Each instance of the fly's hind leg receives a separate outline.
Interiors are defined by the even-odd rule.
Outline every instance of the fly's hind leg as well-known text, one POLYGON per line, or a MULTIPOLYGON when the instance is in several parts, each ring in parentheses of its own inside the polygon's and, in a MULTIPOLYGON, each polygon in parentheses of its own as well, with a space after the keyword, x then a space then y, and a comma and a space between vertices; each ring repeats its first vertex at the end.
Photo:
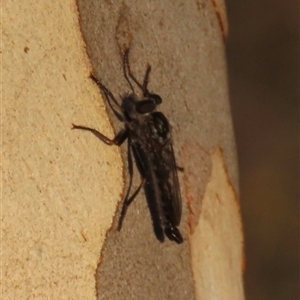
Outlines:
MULTIPOLYGON (((145 179, 143 179, 141 183, 137 189, 136 190, 131 197, 127 198, 125 198, 120 215, 118 226, 118 231, 120 231, 128 208, 133 201, 136 197, 145 183, 145 179)), ((129 192, 129 187, 128 190, 129 192)))
POLYGON ((129 178, 129 184, 125 198, 123 202, 122 208, 118 224, 118 229, 120 232, 122 225, 123 221, 125 217, 127 210, 130 205, 136 197, 144 185, 145 181, 145 179, 143 179, 141 183, 132 196, 129 197, 130 192, 132 184, 133 176, 133 164, 131 152, 131 141, 129 137, 128 142, 128 167, 130 180, 129 178))

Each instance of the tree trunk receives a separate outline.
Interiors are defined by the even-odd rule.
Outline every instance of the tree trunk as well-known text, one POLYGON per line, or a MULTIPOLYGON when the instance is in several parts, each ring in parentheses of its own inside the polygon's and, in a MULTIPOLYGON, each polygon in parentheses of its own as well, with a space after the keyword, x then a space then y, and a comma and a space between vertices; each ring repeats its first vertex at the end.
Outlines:
MULTIPOLYGON (((2 240, 2 284, 4 299, 243 299, 242 269, 243 265, 243 240, 239 210, 237 161, 228 94, 224 41, 227 32, 225 10, 222 2, 204 0, 195 2, 139 1, 128 0, 114 4, 110 1, 78 1, 79 15, 74 1, 30 3, 5 2, 3 11, 3 83, 4 93, 2 125, 3 169, 2 240), (109 147, 87 132, 71 130, 71 123, 92 127, 111 138, 123 125, 114 117, 97 87, 89 77, 92 72, 118 99, 131 91, 124 78, 121 53, 125 46, 130 47, 130 69, 141 82, 148 62, 152 68, 149 81, 149 91, 161 95, 163 102, 157 109, 164 113, 172 127, 172 136, 177 165, 185 169, 179 173, 183 210, 180 228, 185 241, 179 245, 171 241, 159 242, 155 237, 143 191, 129 207, 121 232, 116 229, 122 200, 128 184, 127 145, 109 147)), ((139 184, 140 178, 135 167, 134 188, 139 184)))

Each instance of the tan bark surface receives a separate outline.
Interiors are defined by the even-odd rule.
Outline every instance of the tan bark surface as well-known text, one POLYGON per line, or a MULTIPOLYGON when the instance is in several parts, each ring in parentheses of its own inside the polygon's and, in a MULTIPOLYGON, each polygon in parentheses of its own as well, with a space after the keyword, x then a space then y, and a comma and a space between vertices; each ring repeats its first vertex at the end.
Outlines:
POLYGON ((204 194, 201 213, 201 217, 190 239, 191 245, 191 255, 193 272, 196 279, 196 299, 227 299, 238 300, 243 299, 243 286, 242 275, 244 261, 243 252, 242 223, 239 217, 240 211, 237 196, 228 176, 227 169, 224 163, 222 150, 218 149, 211 154, 212 166, 212 172, 204 194))
POLYGON ((104 145, 95 141, 87 142, 87 136, 77 134, 71 130, 71 123, 81 118, 88 119, 103 129, 108 135, 112 133, 98 89, 87 78, 91 70, 80 32, 76 7, 74 1, 40 2, 32 1, 20 2, 6 1, 4 6, 3 23, 3 68, 2 143, 3 149, 2 232, 2 277, 3 299, 95 299, 95 271, 99 258, 99 253, 107 230, 111 224, 117 201, 122 191, 121 162, 117 149, 107 150, 104 145), (106 179, 116 178, 112 181, 106 179))
MULTIPOLYGON (((212 2, 208 1, 170 4, 152 0, 139 3, 138 8, 133 0, 119 5, 108 1, 85 1, 84 7, 80 4, 80 19, 85 45, 80 32, 78 13, 74 1, 16 3, 7 0, 4 5, 3 30, 3 66, 2 147, 3 151, 2 232, 2 284, 4 299, 96 299, 96 292, 100 299, 216 299, 205 286, 206 281, 222 294, 224 285, 226 292, 224 299, 242 299, 241 266, 242 257, 240 219, 234 192, 237 188, 237 173, 235 149, 229 106, 223 43, 221 26, 212 2), (109 137, 114 135, 109 118, 117 131, 120 126, 106 111, 106 107, 98 89, 88 77, 92 70, 117 97, 129 91, 122 76, 121 59, 118 44, 129 41, 132 48, 131 57, 132 68, 139 78, 144 74, 146 63, 150 63, 152 67, 149 89, 161 95, 164 101, 159 110, 164 112, 172 125, 177 164, 185 168, 184 174, 179 174, 183 199, 183 216, 180 228, 186 241, 180 246, 168 241, 161 245, 155 238, 143 193, 129 208, 121 233, 116 231, 115 225, 110 229, 123 193, 125 170, 119 148, 106 146, 88 133, 70 130, 73 123, 94 127, 109 137), (232 274, 232 280, 214 275, 216 268, 211 268, 203 244, 216 240, 223 245, 224 240, 218 235, 212 236, 203 224, 202 209, 210 209, 207 193, 213 188, 217 194, 225 195, 222 199, 223 207, 215 212, 218 216, 211 221, 217 232, 235 236, 232 247, 207 247, 221 258, 216 265, 232 274), (223 148, 222 160, 225 164, 216 163, 214 150, 223 148), (229 169, 225 176, 212 177, 218 169, 225 169, 229 169), (200 276, 206 272, 212 272, 212 276, 200 276), (224 227, 218 220, 230 223, 224 227), (228 179, 228 185, 221 185, 228 179), (241 297, 230 298, 233 294, 241 297)), ((123 160, 127 152, 122 148, 123 160)), ((136 174, 135 183, 140 179, 136 174)))

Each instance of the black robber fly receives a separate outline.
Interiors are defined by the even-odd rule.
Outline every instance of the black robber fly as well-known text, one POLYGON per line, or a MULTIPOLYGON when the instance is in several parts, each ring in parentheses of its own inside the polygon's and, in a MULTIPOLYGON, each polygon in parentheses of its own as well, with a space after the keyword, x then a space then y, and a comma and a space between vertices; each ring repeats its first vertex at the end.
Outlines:
POLYGON ((94 129, 83 126, 73 125, 73 129, 79 129, 92 132, 95 136, 108 145, 113 145, 120 146, 127 138, 128 144, 128 169, 130 177, 129 186, 125 197, 120 215, 118 226, 118 230, 120 230, 127 210, 129 206, 143 187, 151 216, 155 235, 160 242, 164 242, 165 236, 169 239, 179 244, 183 242, 181 234, 177 227, 180 223, 182 210, 181 205, 181 200, 177 169, 181 169, 176 165, 169 122, 165 116, 160 112, 156 112, 157 105, 161 104, 162 100, 160 96, 149 92, 147 87, 151 68, 148 64, 142 85, 131 72, 129 62, 129 49, 125 49, 123 59, 123 70, 125 78, 132 91, 130 95, 123 97, 121 106, 111 92, 95 77, 91 74, 91 79, 97 84, 104 94, 108 104, 119 121, 123 122, 125 126, 112 140, 108 138, 101 133, 94 129), (130 190, 132 185, 133 171, 133 166, 132 153, 141 178, 141 183, 134 193, 130 197, 130 190), (143 96, 140 99, 134 91, 133 84, 134 82, 142 92, 143 96))

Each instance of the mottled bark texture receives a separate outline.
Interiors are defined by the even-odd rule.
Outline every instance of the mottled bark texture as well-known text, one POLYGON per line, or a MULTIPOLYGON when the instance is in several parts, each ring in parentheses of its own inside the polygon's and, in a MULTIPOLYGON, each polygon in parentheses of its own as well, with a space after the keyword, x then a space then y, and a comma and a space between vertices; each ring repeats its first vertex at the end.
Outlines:
MULTIPOLYGON (((3 80, 4 96, 2 117, 3 177, 2 233, 3 291, 8 299, 243 299, 242 274, 242 236, 237 196, 238 186, 237 162, 228 93, 224 38, 227 31, 224 8, 218 1, 131 1, 88 1, 70 1, 45 3, 27 2, 23 5, 7 1, 4 8, 3 27, 3 80), (120 202, 126 190, 127 178, 126 147, 109 147, 87 132, 71 131, 71 123, 93 127, 111 138, 122 126, 110 112, 98 88, 89 77, 91 72, 104 83, 117 98, 131 92, 123 77, 121 53, 124 46, 129 46, 131 68, 138 79, 142 78, 148 62, 152 67, 148 91, 159 94, 164 99, 159 108, 170 121, 177 164, 185 169, 179 175, 183 205, 183 213, 180 228, 185 241, 181 245, 168 241, 161 243, 154 236, 150 217, 144 195, 140 194, 128 210, 121 232, 116 231, 120 202)), ((135 168, 134 185, 138 185, 139 177, 135 168)))

